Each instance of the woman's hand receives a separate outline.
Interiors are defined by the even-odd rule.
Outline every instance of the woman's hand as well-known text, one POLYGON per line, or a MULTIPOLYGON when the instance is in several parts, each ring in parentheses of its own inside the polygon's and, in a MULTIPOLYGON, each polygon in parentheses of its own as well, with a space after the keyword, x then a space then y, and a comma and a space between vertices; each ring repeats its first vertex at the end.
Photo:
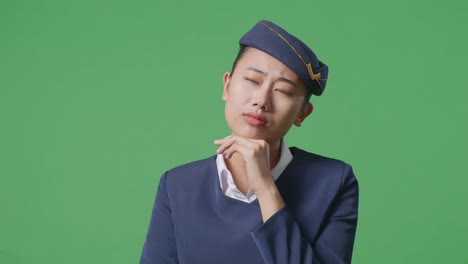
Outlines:
POLYGON ((271 175, 270 164, 270 149, 268 143, 263 140, 251 139, 233 135, 223 139, 215 140, 215 144, 219 146, 217 153, 223 155, 225 159, 229 159, 236 153, 240 154, 245 164, 246 172, 250 186, 255 194, 256 193, 261 192, 272 185, 274 185, 271 175))
POLYGON ((234 135, 223 139, 215 140, 215 145, 219 146, 217 153, 223 155, 226 159, 230 159, 236 152, 241 155, 245 164, 246 172, 250 186, 256 195, 259 202, 263 220, 264 222, 270 218, 271 216, 284 207, 284 203, 275 184, 271 175, 270 164, 270 148, 267 142, 263 140, 245 138, 234 135))

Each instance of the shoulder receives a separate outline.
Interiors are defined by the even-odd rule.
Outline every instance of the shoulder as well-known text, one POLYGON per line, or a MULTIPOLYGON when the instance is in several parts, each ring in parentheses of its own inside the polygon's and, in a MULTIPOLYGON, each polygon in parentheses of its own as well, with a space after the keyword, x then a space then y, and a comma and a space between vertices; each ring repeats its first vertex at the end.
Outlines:
POLYGON ((301 174, 307 175, 310 180, 325 181, 340 186, 346 185, 354 181, 357 181, 353 171, 352 166, 344 161, 337 159, 320 155, 306 151, 296 147, 292 147, 290 150, 294 157, 291 163, 293 170, 301 171, 301 174))
POLYGON ((169 174, 174 174, 183 173, 189 171, 198 170, 202 170, 210 168, 216 161, 216 155, 209 157, 191 162, 177 166, 173 168, 168 171, 169 174))
POLYGON ((324 156, 306 151, 296 147, 291 147, 290 150, 293 156, 293 162, 306 165, 313 165, 313 167, 318 168, 335 169, 343 168, 350 165, 343 161, 329 157, 324 156))
POLYGON ((188 185, 196 183, 200 183, 203 179, 211 176, 212 174, 217 172, 216 167, 216 155, 206 158, 202 159, 188 163, 180 165, 169 170, 165 173, 166 183, 168 186, 181 185, 188 185))

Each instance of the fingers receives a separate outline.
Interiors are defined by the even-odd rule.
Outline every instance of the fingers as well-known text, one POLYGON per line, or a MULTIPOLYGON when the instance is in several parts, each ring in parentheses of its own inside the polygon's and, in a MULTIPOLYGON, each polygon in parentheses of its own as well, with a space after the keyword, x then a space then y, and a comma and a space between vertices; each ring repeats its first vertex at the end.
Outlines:
POLYGON ((216 140, 214 141, 215 145, 219 146, 217 153, 224 155, 225 158, 229 159, 234 153, 238 152, 244 157, 245 161, 249 160, 260 154, 268 154, 263 152, 269 152, 268 145, 266 142, 262 140, 250 139, 237 136, 232 136, 227 138, 216 140))
POLYGON ((235 147, 236 143, 237 145, 243 140, 238 139, 234 137, 230 137, 226 138, 214 141, 216 142, 214 143, 220 147, 217 149, 217 153, 220 154, 224 155, 225 158, 230 158, 235 151, 236 153, 237 148, 235 147))
POLYGON ((233 135, 228 135, 230 136, 227 136, 222 139, 220 139, 214 140, 215 145, 219 145, 218 146, 222 144, 222 142, 226 141, 225 140, 233 137, 233 135))
POLYGON ((247 140, 242 140, 242 139, 236 141, 232 144, 224 151, 224 155, 227 159, 231 158, 233 154, 237 152, 237 153, 241 154, 243 158, 246 162, 252 159, 255 155, 254 156, 254 151, 256 143, 255 141, 247 140))
POLYGON ((242 153, 242 149, 243 150, 239 143, 235 143, 235 144, 230 145, 229 149, 228 147, 223 153, 222 151, 223 156, 227 159, 230 159, 232 157, 234 153, 239 152, 237 153, 242 153))
POLYGON ((222 154, 235 143, 235 140, 232 139, 232 137, 223 139, 217 140, 215 140, 214 144, 220 147, 217 149, 217 153, 220 154, 222 154))

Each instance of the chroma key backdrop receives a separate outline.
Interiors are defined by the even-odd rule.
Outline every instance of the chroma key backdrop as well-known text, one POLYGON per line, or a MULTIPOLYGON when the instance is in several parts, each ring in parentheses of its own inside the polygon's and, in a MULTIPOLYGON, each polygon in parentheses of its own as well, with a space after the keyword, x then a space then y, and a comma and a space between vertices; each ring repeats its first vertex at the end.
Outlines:
POLYGON ((0 5, 0 264, 17 264, 138 263, 160 175, 169 169, 180 164, 214 155, 216 148, 212 141, 230 134, 224 119, 224 104, 221 99, 223 73, 230 70, 237 51, 239 38, 258 21, 265 19, 275 22, 310 45, 330 68, 327 87, 322 97, 311 97, 315 110, 301 127, 292 129, 286 139, 289 146, 298 146, 311 152, 344 160, 352 165, 360 185, 359 221, 352 263, 364 264, 425 263, 468 263, 467 151, 468 45, 468 9, 466 1, 451 0, 443 1, 375 1, 367 0, 345 1, 246 1, 146 1, 116 1, 1 0, 0 5))

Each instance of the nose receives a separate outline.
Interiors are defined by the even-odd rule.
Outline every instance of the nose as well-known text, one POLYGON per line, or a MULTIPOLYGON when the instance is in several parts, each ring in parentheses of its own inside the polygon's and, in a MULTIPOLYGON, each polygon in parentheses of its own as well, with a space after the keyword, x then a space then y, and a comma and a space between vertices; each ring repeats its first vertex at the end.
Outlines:
POLYGON ((254 96, 253 101, 253 105, 258 108, 264 112, 267 112, 271 110, 271 98, 270 88, 266 85, 262 85, 264 86, 258 88, 255 93, 254 96))

